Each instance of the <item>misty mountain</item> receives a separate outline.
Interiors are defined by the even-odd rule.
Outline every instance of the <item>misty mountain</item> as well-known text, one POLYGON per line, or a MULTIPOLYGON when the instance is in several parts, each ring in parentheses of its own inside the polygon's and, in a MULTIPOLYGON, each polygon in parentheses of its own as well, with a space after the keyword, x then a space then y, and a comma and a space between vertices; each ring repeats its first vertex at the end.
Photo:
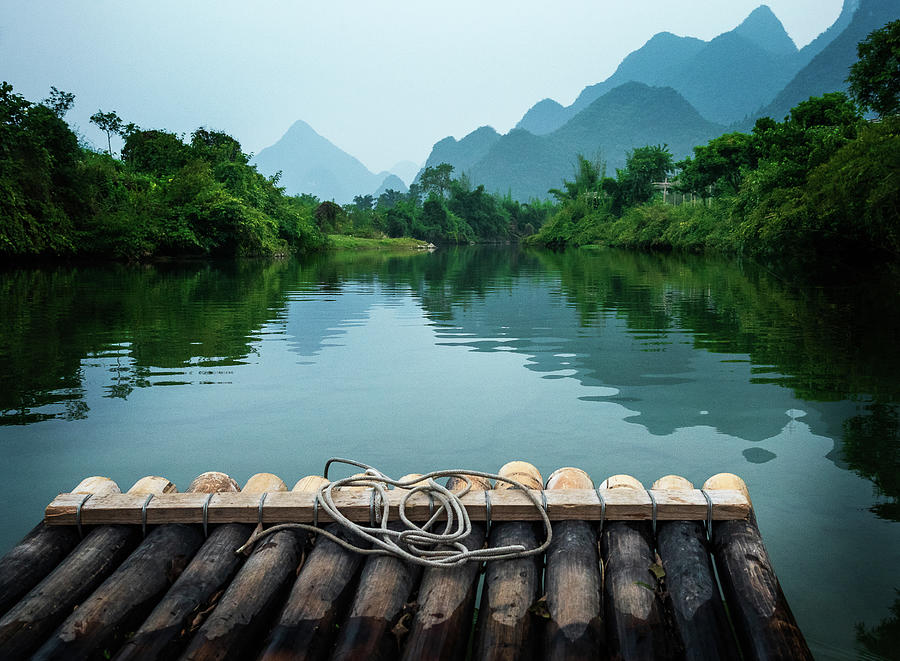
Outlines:
POLYGON ((408 160, 404 160, 397 163, 392 166, 389 171, 391 174, 395 175, 401 179, 405 186, 407 182, 412 182, 415 178, 420 169, 420 165, 408 160))
POLYGON ((253 160, 259 171, 268 177, 282 171, 280 183, 289 194, 312 194, 323 200, 333 200, 339 203, 350 202, 355 195, 373 193, 380 188, 387 178, 396 176, 386 172, 374 175, 358 160, 317 133, 305 122, 297 120, 275 144, 260 151, 253 160))
MULTIPOLYGON (((768 116, 780 121, 786 116, 792 107, 812 96, 818 96, 826 92, 847 90, 846 78, 850 67, 857 59, 856 45, 871 32, 900 17, 900 8, 896 0, 847 0, 838 23, 851 11, 852 15, 843 31, 837 35, 810 60, 777 95, 772 102, 753 114, 753 118, 768 116)), ((752 122, 746 122, 741 125, 744 130, 752 126, 752 122)))
MULTIPOLYGON (((740 121, 770 101, 808 60, 804 52, 798 50, 778 19, 766 5, 761 5, 735 28, 707 42, 693 37, 683 37, 667 32, 657 33, 643 46, 626 57, 612 76, 600 83, 586 87, 572 105, 566 108, 548 99, 542 101, 527 112, 517 126, 540 135, 548 133, 558 128, 609 90, 631 81, 641 82, 651 86, 672 87, 686 99, 708 120, 724 124, 740 121)), ((824 48, 827 38, 824 34, 815 47, 824 48)))
POLYGON ((434 145, 425 165, 434 166, 444 162, 453 164, 457 172, 467 171, 476 163, 481 160, 500 139, 500 135, 490 126, 482 126, 458 141, 452 137, 448 137, 441 140, 434 145))
MULTIPOLYGON (((641 83, 630 82, 614 89, 597 99, 560 128, 550 134, 539 136, 522 129, 516 129, 494 141, 484 156, 469 167, 451 160, 457 172, 467 172, 475 184, 483 184, 490 192, 509 193, 515 198, 524 201, 535 197, 547 198, 547 189, 560 186, 563 179, 572 177, 578 153, 592 159, 599 158, 606 162, 608 174, 613 176, 616 169, 624 166, 627 151, 648 144, 667 144, 677 159, 691 153, 692 148, 723 132, 724 127, 706 120, 677 92, 670 88, 651 87, 641 83)), ((457 144, 465 143, 471 136, 467 136, 457 144)))
MULTIPOLYGON (((391 173, 386 176, 379 188, 374 191, 374 197, 377 197, 388 190, 394 190, 402 193, 406 193, 408 188, 402 179, 396 175, 391 173)), ((413 177, 416 175, 413 172, 413 177)))

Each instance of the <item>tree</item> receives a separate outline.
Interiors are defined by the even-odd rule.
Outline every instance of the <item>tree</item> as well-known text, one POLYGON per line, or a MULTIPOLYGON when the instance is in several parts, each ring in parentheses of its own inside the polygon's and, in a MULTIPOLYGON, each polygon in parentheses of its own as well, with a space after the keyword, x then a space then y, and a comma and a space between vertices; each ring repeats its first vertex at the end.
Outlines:
POLYGON ((74 104, 75 97, 74 93, 64 92, 51 85, 51 91, 49 97, 40 103, 51 110, 61 120, 74 104))
POLYGON ((101 109, 90 117, 90 121, 107 134, 108 142, 108 154, 112 157, 111 140, 111 134, 122 134, 125 127, 120 117, 114 112, 103 113, 101 109))
POLYGON ((447 163, 441 163, 435 167, 427 166, 420 176, 420 184, 426 195, 434 193, 443 198, 450 187, 453 166, 447 163))
POLYGON ((723 135, 710 140, 708 144, 694 147, 694 157, 685 159, 675 165, 682 170, 678 176, 679 189, 686 192, 702 193, 711 186, 715 186, 718 193, 735 194, 739 187, 745 169, 756 167, 758 160, 751 135, 736 132, 723 135))
POLYGON ((370 194, 365 195, 358 195, 354 196, 353 200, 353 204, 358 210, 362 211, 366 211, 371 210, 374 204, 374 197, 370 194))
POLYGON ((605 174, 605 165, 601 160, 591 161, 581 154, 577 154, 574 181, 563 180, 564 190, 556 189, 551 189, 547 192, 555 197, 559 201, 574 200, 583 195, 596 193, 605 174))
POLYGON ((617 170, 617 176, 619 188, 622 193, 625 204, 629 206, 642 203, 649 200, 654 192, 653 183, 662 181, 674 168, 671 152, 666 145, 648 145, 632 150, 627 156, 625 170, 617 170))
POLYGON ((850 92, 860 105, 873 111, 882 117, 900 112, 900 20, 895 20, 869 34, 857 47, 858 61, 851 66, 848 78, 850 92))

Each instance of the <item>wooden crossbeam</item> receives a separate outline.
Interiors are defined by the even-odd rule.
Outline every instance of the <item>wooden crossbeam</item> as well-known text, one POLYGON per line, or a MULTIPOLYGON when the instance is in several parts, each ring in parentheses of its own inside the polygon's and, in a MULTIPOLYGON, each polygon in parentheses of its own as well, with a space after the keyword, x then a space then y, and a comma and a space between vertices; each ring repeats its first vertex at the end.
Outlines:
MULTIPOLYGON (((491 521, 538 521, 541 517, 534 505, 524 493, 515 489, 486 492, 470 492, 461 498, 472 521, 485 521, 487 517, 486 493, 490 494, 491 521)), ((142 524, 146 494, 124 494, 94 495, 82 505, 80 517, 82 525, 142 524)), ((171 493, 154 496, 146 507, 146 524, 203 523, 203 507, 209 495, 201 493, 171 493)), ((602 504, 595 490, 559 489, 545 491, 548 515, 552 521, 569 520, 600 521, 602 504)), ((700 489, 678 490, 651 490, 657 504, 656 520, 707 520, 709 504, 700 489)), ((260 493, 223 493, 212 494, 207 506, 207 523, 258 523, 260 493)), ((265 524, 289 522, 313 523, 315 493, 293 492, 274 492, 266 495, 262 515, 265 524)), ((605 520, 651 520, 653 502, 646 491, 621 488, 601 489, 606 505, 605 520)), ((712 490, 707 492, 713 504, 712 518, 716 521, 746 519, 752 506, 740 491, 712 490)), ((333 493, 334 501, 344 516, 357 523, 369 523, 372 498, 371 489, 351 489, 333 493)), ((45 509, 45 522, 49 525, 74 525, 79 504, 85 499, 83 494, 65 493, 56 497, 45 509)), ((423 521, 430 517, 431 510, 429 498, 423 494, 416 494, 407 503, 406 514, 411 520, 423 521)), ((392 490, 387 493, 391 520, 397 519, 397 508, 405 493, 401 490, 392 490)), ((320 506, 317 521, 324 523, 333 521, 320 506)), ((541 491, 532 491, 538 502, 542 502, 541 491)))

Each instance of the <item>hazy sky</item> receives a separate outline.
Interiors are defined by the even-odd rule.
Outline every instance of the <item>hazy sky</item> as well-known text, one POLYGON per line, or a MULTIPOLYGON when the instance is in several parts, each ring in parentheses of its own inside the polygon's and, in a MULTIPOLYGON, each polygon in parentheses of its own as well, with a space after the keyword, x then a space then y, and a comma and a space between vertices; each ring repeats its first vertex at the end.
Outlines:
MULTIPOLYGON (((321 134, 377 172, 405 159, 423 163, 433 143, 449 134, 459 138, 484 123, 506 133, 533 103, 548 96, 569 105, 584 86, 606 79, 624 57, 661 31, 709 39, 736 26, 759 4, 759 0, 555 0, 461 0, 451 3, 422 0, 338 0, 313 2, 208 0, 0 0, 0 77, 32 101, 45 98, 51 85, 76 94, 76 106, 66 118, 94 143, 101 144, 100 134, 87 120, 96 109, 111 110, 145 128, 163 128, 188 134, 200 125, 228 132, 241 141, 245 151, 256 152, 276 141, 296 119, 304 119, 321 134)), ((838 18, 842 0, 772 0, 768 3, 799 47, 806 44, 838 18)))

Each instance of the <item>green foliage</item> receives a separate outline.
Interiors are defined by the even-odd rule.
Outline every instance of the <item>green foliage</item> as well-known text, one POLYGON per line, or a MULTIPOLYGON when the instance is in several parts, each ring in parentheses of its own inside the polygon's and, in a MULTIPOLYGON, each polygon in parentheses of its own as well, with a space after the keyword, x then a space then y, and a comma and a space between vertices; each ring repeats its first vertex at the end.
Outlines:
POLYGON ((664 147, 645 147, 632 151, 625 169, 617 171, 617 180, 597 180, 596 170, 583 161, 575 182, 565 182, 565 190, 553 192, 562 201, 557 212, 531 242, 557 247, 593 243, 650 250, 719 251, 832 266, 865 259, 900 260, 900 118, 892 116, 875 123, 864 122, 858 107, 844 93, 831 93, 799 103, 782 123, 766 117, 758 120, 751 134, 727 133, 694 150, 694 156, 678 163, 677 190, 701 195, 699 201, 682 197, 680 207, 663 203, 658 194, 653 197, 652 183, 668 173, 672 163, 664 147))
POLYGON ((681 191, 702 195, 711 189, 720 194, 732 195, 737 192, 745 171, 756 166, 758 157, 752 136, 736 131, 711 140, 708 144, 695 147, 693 158, 688 158, 675 165, 680 171, 678 178, 678 186, 681 191))
POLYGON ((859 104, 882 116, 900 113, 900 20, 894 20, 883 27, 870 33, 867 38, 859 43, 857 47, 858 61, 852 65, 847 79, 850 91, 859 104))
POLYGON ((443 198, 449 189, 450 185, 453 166, 447 163, 440 163, 439 165, 426 167, 419 178, 420 184, 425 195, 436 195, 443 198))
POLYGON ((672 155, 667 145, 649 145, 637 148, 628 153, 624 170, 617 170, 617 181, 624 205, 629 206, 646 202, 650 200, 654 193, 653 183, 662 181, 674 168, 672 155))
POLYGON ((121 134, 125 127, 122 120, 114 111, 105 113, 100 109, 90 117, 90 122, 96 125, 98 128, 106 133, 108 140, 108 154, 112 157, 111 138, 112 134, 121 134))
POLYGON ((161 255, 273 255, 319 249, 325 245, 325 235, 316 227, 314 213, 319 200, 286 197, 274 178, 269 179, 257 172, 234 138, 223 133, 198 128, 188 145, 173 133, 127 125, 114 113, 97 112, 90 120, 108 133, 108 150, 105 154, 79 148, 77 138, 61 118, 74 102, 74 95, 53 89, 44 104, 31 104, 4 82, 0 87, 0 239, 0 254, 16 257, 78 255, 132 260, 161 255), (115 132, 125 137, 121 161, 112 157, 111 136, 115 132))

